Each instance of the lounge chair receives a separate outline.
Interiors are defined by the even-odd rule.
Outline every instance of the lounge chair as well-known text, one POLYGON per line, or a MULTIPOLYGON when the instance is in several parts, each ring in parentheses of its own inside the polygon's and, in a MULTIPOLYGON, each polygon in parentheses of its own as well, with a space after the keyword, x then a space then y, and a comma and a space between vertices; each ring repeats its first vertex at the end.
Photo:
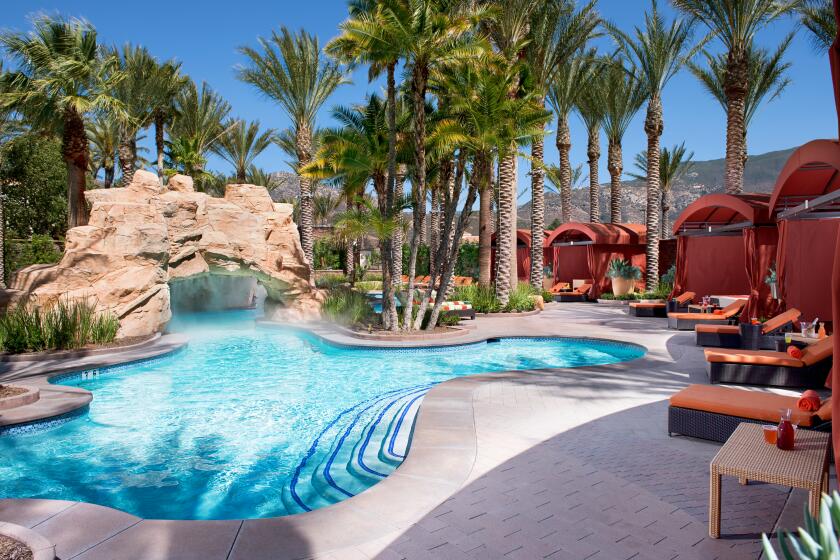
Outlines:
POLYGON ((557 282, 549 291, 553 294, 555 294, 563 292, 567 292, 571 291, 571 284, 567 282, 557 282))
POLYGON ((667 315, 665 303, 654 303, 632 302, 629 304, 628 311, 629 315, 635 317, 654 317, 665 318, 667 315))
POLYGON ((822 388, 833 363, 833 336, 829 336, 803 349, 801 358, 797 359, 784 352, 760 350, 706 349, 705 354, 708 365, 710 383, 730 383, 792 387, 822 388))
POLYGON ((709 323, 712 324, 730 324, 740 312, 746 303, 746 300, 738 300, 715 313, 668 313, 668 327, 672 329, 681 330, 693 330, 699 324, 709 323))
POLYGON ((587 301, 588 295, 593 285, 586 283, 571 291, 562 291, 554 294, 554 301, 559 302, 583 302, 587 301))
MULTIPOLYGON (((740 348, 744 346, 741 334, 741 325, 699 324, 695 326, 696 342, 697 346, 723 348, 740 348)), ((775 348, 771 336, 783 332, 788 329, 799 319, 801 312, 792 308, 770 319, 762 324, 757 348, 770 349, 775 348)))
POLYGON ((461 318, 474 320, 476 317, 475 311, 470 303, 463 301, 447 301, 442 304, 441 309, 441 313, 452 315, 456 315, 461 318))
POLYGON ((688 291, 668 301, 667 308, 668 313, 687 312, 688 310, 688 305, 690 305, 696 296, 695 292, 688 291))
POLYGON ((802 428, 831 431, 831 399, 826 399, 820 409, 815 412, 801 411, 796 405, 798 397, 781 395, 767 392, 752 391, 730 387, 703 385, 691 385, 671 396, 668 417, 668 429, 669 435, 677 434, 720 442, 725 442, 740 423, 777 424, 780 416, 780 410, 792 409, 792 420, 802 428))

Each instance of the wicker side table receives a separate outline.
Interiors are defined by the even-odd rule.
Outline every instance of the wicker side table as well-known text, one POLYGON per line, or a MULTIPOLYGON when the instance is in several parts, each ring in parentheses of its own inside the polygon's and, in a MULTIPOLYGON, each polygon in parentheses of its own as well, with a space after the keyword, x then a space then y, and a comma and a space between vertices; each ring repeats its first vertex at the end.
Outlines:
POLYGON ((828 491, 829 434, 810 430, 797 430, 795 450, 784 451, 765 442, 760 424, 741 423, 710 463, 709 535, 713 538, 720 538, 721 498, 721 477, 725 475, 737 477, 742 485, 752 480, 809 490, 809 510, 814 517, 818 516, 822 492, 828 491))

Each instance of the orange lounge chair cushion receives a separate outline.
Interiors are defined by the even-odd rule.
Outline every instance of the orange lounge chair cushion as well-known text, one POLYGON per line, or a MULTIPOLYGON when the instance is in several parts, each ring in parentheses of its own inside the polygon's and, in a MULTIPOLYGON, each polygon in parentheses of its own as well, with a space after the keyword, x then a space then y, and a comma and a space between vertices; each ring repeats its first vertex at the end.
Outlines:
POLYGON ((575 294, 576 293, 583 295, 588 293, 592 287, 592 285, 590 284, 582 284, 575 290, 575 294))
POLYGON ((736 325, 701 324, 695 325, 695 331, 698 333, 725 334, 729 334, 740 335, 740 327, 736 325))
POLYGON ((692 302, 696 294, 693 292, 686 292, 673 299, 679 304, 682 305, 692 302))
POLYGON ((669 313, 668 316, 670 318, 690 320, 704 320, 721 321, 726 322, 729 318, 724 315, 718 315, 710 313, 697 313, 681 312, 679 313, 669 313))
POLYGON ((634 302, 629 304, 630 307, 639 308, 663 308, 667 305, 663 303, 650 303, 634 302))
POLYGON ((776 367, 783 366, 781 367, 801 368, 806 364, 802 361, 791 357, 785 352, 780 352, 756 350, 748 350, 706 349, 705 354, 706 360, 711 363, 728 363, 748 365, 763 365, 776 367))
POLYGON ((801 313, 798 309, 792 308, 766 321, 762 326, 762 333, 767 334, 790 323, 795 322, 800 317, 801 313))
POLYGON ((557 293, 570 290, 570 284, 567 282, 557 282, 550 290, 550 292, 555 293, 557 293))
POLYGON ((792 409, 792 420, 802 426, 807 427, 814 426, 816 416, 825 420, 820 414, 824 412, 825 405, 816 413, 805 412, 797 408, 796 403, 799 397, 780 395, 774 393, 753 391, 727 387, 708 385, 691 385, 670 397, 670 406, 765 421, 774 424, 778 423, 781 409, 792 409))
POLYGON ((826 359, 833 355, 833 334, 803 349, 801 361, 808 366, 813 365, 826 359))

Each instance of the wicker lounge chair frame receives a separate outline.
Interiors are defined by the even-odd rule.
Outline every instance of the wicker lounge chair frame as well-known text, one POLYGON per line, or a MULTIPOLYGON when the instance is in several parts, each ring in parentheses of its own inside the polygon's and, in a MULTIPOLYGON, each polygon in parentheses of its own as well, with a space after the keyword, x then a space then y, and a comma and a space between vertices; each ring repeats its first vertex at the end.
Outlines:
POLYGON ((466 319, 475 320, 476 316, 475 309, 465 309, 463 310, 451 310, 441 311, 442 314, 451 315, 457 316, 462 319, 466 319))
MULTIPOLYGON (((766 421, 723 414, 719 413, 679 407, 669 406, 668 417, 668 436, 679 435, 698 438, 723 443, 729 438, 740 423, 745 422, 757 424, 767 424, 766 421)), ((823 421, 805 429, 812 429, 824 432, 831 432, 831 421, 823 421)))
POLYGON ((729 310, 729 315, 724 316, 706 313, 694 313, 668 314, 668 328, 678 330, 694 330, 694 327, 699 324, 714 324, 718 325, 735 324, 746 302, 743 300, 738 300, 740 305, 736 308, 732 309, 733 304, 724 309, 729 310), (693 315, 690 318, 682 315, 693 315), (694 314, 698 318, 693 318, 694 314))
POLYGON ((629 316, 638 317, 650 317, 663 318, 667 317, 667 308, 666 304, 633 305, 632 302, 628 307, 628 312, 629 316))
MULTIPOLYGON (((704 347, 727 348, 741 348, 744 342, 740 330, 736 333, 696 332, 696 345, 704 347)), ((780 317, 786 314, 791 316, 790 320, 771 330, 758 336, 758 349, 775 350, 775 336, 787 332, 792 331, 794 327, 794 322, 799 318, 799 310, 792 309, 776 317, 780 317)))
POLYGON ((573 302, 584 302, 588 301, 588 296, 593 285, 587 284, 583 284, 574 290, 565 292, 556 292, 554 296, 554 302, 561 302, 570 303, 573 302))
POLYGON ((809 388, 815 389, 824 387, 826 379, 832 367, 833 358, 829 357, 816 363, 800 367, 778 366, 759 364, 749 364, 718 362, 709 362, 707 368, 710 384, 725 383, 759 385, 782 387, 809 388))
POLYGON ((693 292, 685 292, 676 298, 670 299, 667 303, 667 313, 688 312, 688 307, 692 302, 696 294, 693 292), (682 298, 684 298, 688 296, 684 302, 678 301, 682 298))

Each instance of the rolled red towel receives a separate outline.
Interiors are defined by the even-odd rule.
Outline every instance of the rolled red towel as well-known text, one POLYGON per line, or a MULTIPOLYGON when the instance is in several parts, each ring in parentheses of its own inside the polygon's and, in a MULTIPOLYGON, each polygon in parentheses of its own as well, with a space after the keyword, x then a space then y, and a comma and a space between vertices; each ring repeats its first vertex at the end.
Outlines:
POLYGON ((797 347, 792 345, 787 348, 787 352, 789 356, 795 359, 801 359, 802 357, 802 350, 797 347))
POLYGON ((723 315, 723 310, 719 309, 715 309, 717 310, 713 310, 713 314, 716 315, 723 315))
POLYGON ((808 412, 816 412, 821 407, 821 400, 818 394, 812 390, 806 390, 798 400, 797 403, 797 407, 801 410, 808 412))

